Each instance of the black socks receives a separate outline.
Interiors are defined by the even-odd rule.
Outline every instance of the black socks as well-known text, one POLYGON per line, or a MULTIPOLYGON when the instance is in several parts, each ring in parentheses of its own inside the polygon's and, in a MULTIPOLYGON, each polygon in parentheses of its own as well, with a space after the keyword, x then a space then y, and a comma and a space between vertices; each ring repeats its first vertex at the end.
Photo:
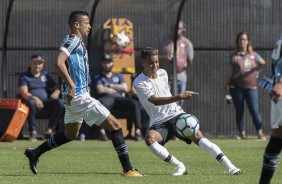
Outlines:
POLYGON ((52 149, 60 146, 66 143, 70 142, 71 141, 67 139, 64 133, 65 132, 60 132, 62 133, 57 133, 36 148, 33 151, 34 156, 38 158, 44 153, 52 149))
POLYGON ((259 184, 269 184, 277 166, 280 158, 280 154, 282 146, 282 139, 276 138, 271 136, 270 139, 270 140, 265 150, 264 156, 263 159, 263 165, 261 173, 260 180, 259 184))
POLYGON ((113 145, 118 155, 120 161, 123 168, 123 171, 126 172, 132 169, 132 166, 129 160, 129 158, 127 146, 125 143, 121 127, 120 129, 111 131, 110 133, 111 135, 113 145))

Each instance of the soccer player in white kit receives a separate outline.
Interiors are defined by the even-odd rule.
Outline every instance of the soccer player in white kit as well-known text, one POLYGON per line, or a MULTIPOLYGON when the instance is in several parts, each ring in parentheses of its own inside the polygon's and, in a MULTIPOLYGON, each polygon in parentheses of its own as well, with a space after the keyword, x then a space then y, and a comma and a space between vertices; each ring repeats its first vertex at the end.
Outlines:
POLYGON ((167 72, 159 67, 158 50, 151 47, 146 47, 141 52, 141 61, 143 68, 143 72, 134 80, 133 84, 140 101, 146 110, 150 118, 150 127, 147 132, 145 137, 145 141, 151 152, 161 159, 175 166, 175 170, 173 174, 175 176, 183 175, 188 173, 188 170, 184 163, 180 161, 168 152, 168 151, 164 146, 174 135, 188 144, 193 142, 208 152, 224 166, 229 174, 233 175, 242 174, 241 170, 232 164, 230 160, 226 157, 218 146, 210 141, 202 135, 201 131, 190 139, 179 136, 175 129, 175 124, 179 116, 185 112, 176 102, 180 100, 187 100, 193 96, 198 95, 198 93, 191 91, 184 91, 183 93, 172 96, 169 85, 167 72))
POLYGON ((25 154, 28 158, 31 171, 35 174, 37 174, 37 165, 39 157, 45 152, 58 147, 77 138, 83 119, 90 126, 95 125, 100 126, 110 131, 112 142, 117 154, 123 169, 123 176, 139 177, 143 175, 132 167, 129 158, 127 146, 125 143, 120 123, 117 120, 100 102, 89 95, 88 86, 89 69, 88 58, 88 54, 85 46, 81 38, 88 36, 89 32, 91 28, 88 13, 84 11, 74 11, 70 14, 68 22, 71 30, 70 34, 66 36, 61 45, 55 64, 57 70, 64 82, 61 88, 66 110, 64 119, 65 123, 65 128, 64 132, 57 133, 49 139, 36 148, 30 148, 25 150, 25 154))

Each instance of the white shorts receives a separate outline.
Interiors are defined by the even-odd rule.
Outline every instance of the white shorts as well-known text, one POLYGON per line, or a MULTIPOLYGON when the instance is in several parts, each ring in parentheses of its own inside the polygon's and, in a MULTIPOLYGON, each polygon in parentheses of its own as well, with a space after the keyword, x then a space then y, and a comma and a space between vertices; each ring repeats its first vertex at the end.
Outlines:
POLYGON ((276 104, 271 101, 271 127, 272 129, 276 129, 280 127, 278 126, 282 126, 282 100, 279 100, 276 104))
POLYGON ((88 92, 83 94, 76 96, 71 100, 70 105, 65 104, 65 113, 64 120, 65 124, 72 123, 82 123, 84 119, 85 121, 90 127, 94 124, 98 126, 108 117, 110 113, 108 109, 103 106, 99 101, 90 96, 88 92))

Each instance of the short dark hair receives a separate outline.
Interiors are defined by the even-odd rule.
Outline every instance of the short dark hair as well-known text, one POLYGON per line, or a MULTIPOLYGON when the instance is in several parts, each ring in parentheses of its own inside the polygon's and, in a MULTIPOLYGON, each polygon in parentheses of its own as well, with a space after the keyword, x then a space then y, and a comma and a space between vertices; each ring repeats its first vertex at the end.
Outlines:
POLYGON ((70 26, 71 25, 75 22, 80 21, 82 16, 88 16, 88 13, 85 11, 75 11, 71 12, 71 13, 69 17, 69 18, 68 22, 70 26))
POLYGON ((158 49, 151 47, 146 47, 142 49, 141 53, 141 57, 142 59, 156 55, 158 55, 159 54, 158 49))

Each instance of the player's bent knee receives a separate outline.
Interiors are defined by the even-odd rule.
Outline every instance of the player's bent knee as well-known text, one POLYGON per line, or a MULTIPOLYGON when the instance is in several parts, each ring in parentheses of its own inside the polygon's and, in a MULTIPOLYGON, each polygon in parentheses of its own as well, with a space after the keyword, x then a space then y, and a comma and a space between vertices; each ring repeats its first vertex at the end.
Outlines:
POLYGON ((159 142, 164 141, 160 138, 161 137, 156 134, 150 133, 148 131, 144 139, 146 144, 148 145, 146 146, 149 146, 154 143, 157 142, 159 142))

